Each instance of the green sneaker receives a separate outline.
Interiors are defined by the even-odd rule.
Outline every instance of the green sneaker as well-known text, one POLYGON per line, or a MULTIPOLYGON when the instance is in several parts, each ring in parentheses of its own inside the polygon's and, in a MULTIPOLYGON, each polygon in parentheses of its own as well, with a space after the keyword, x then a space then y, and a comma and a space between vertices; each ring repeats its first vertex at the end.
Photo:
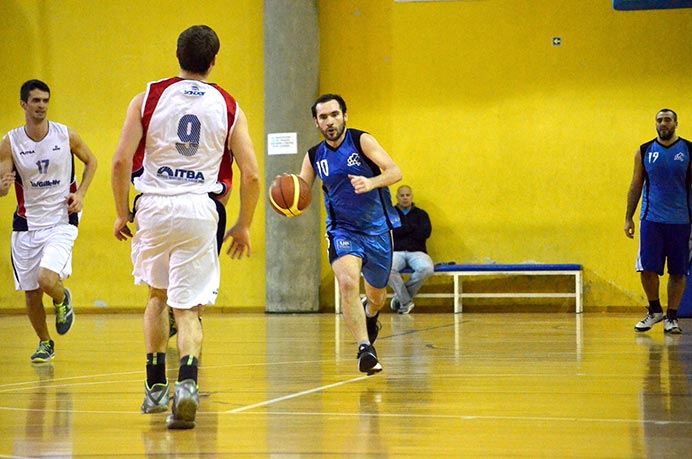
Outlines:
POLYGON ((42 363, 47 362, 53 359, 55 355, 54 348, 54 340, 48 340, 46 341, 40 341, 36 351, 31 357, 32 363, 42 363))
POLYGON ((195 418, 199 403, 198 387, 195 381, 191 379, 176 382, 175 386, 173 403, 172 414, 167 417, 167 429, 191 429, 195 427, 195 418))
POLYGON ((74 312, 71 301, 71 295, 69 289, 64 288, 65 297, 61 305, 54 305, 56 317, 56 329, 59 335, 65 335, 71 328, 74 322, 74 312))
POLYGON ((149 388, 145 380, 145 397, 141 407, 141 412, 147 414, 163 412, 168 410, 169 396, 169 385, 167 380, 165 384, 158 383, 149 388))

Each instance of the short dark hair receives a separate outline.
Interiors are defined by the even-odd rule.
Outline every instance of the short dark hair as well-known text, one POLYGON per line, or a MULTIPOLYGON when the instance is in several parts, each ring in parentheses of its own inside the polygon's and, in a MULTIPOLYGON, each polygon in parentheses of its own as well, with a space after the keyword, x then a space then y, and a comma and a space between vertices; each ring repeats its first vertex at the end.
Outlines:
POLYGON ((196 25, 188 28, 179 35, 177 42, 177 49, 176 53, 181 69, 198 74, 206 74, 210 67, 220 48, 220 42, 218 37, 214 30, 205 25, 196 25))
POLYGON ((317 117, 316 109, 316 105, 327 102, 331 100, 336 100, 340 107, 343 114, 346 114, 347 110, 346 102, 344 100, 340 95, 334 94, 324 94, 319 97, 314 103, 311 108, 313 118, 317 117))
POLYGON ((28 102, 29 94, 32 90, 37 89, 46 92, 50 94, 50 90, 47 84, 42 81, 35 79, 26 81, 21 87, 20 92, 20 100, 24 102, 28 102))
POLYGON ((667 108, 663 108, 657 112, 657 114, 663 112, 669 112, 673 114, 673 119, 676 123, 677 121, 677 114, 674 110, 667 108))

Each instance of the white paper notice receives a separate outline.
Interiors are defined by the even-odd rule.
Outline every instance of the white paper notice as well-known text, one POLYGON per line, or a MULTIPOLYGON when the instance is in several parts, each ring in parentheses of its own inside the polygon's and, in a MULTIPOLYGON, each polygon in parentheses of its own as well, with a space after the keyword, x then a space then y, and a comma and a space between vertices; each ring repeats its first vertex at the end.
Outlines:
POLYGON ((296 154, 298 153, 297 144, 297 132, 292 132, 290 133, 272 133, 268 134, 267 142, 268 146, 268 155, 279 155, 296 154))

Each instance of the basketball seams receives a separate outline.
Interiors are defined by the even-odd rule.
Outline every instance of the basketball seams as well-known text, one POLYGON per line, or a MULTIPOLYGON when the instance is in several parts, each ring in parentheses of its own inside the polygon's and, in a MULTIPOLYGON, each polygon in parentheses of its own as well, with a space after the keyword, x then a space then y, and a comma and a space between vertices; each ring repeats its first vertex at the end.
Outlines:
POLYGON ((306 182, 299 176, 295 174, 285 174, 275 179, 269 189, 268 196, 273 209, 278 213, 287 217, 297 216, 303 213, 304 209, 310 204, 311 198, 306 182))
POLYGON ((301 188, 298 175, 291 174, 290 176, 292 181, 293 187, 293 198, 291 206, 289 206, 289 210, 295 215, 299 215, 301 212, 298 206, 300 202, 300 194, 301 188))

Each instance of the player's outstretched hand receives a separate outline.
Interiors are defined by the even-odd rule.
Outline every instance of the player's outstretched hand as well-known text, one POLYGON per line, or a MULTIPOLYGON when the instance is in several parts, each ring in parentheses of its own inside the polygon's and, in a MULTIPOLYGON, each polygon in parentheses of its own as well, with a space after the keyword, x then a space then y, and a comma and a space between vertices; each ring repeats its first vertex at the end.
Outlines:
POLYGON ((114 235, 116 239, 123 241, 133 237, 133 233, 127 224, 133 221, 133 214, 130 212, 126 218, 121 217, 117 217, 114 226, 114 235))
POLYGON ((245 253, 249 258, 251 255, 251 248, 249 228, 244 227, 240 225, 235 225, 227 231, 224 237, 224 242, 229 238, 231 239, 231 243, 226 253, 233 259, 241 259, 245 253))

